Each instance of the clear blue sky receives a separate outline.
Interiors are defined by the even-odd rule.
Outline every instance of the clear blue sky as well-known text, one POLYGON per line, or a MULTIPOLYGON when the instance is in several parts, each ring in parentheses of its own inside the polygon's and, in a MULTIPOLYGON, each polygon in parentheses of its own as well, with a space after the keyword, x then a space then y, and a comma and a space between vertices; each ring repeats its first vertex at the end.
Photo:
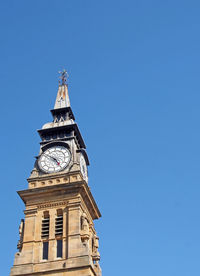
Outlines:
POLYGON ((95 224, 100 238, 101 264, 104 276, 120 276, 124 275, 151 276, 200 276, 200 103, 200 2, 192 0, 185 1, 174 0, 164 1, 156 0, 104 1, 79 0, 75 1, 63 0, 58 1, 46 0, 1 0, 0 5, 0 41, 1 138, 1 225, 0 229, 1 243, 1 276, 8 275, 14 259, 18 237, 18 228, 24 207, 15 190, 27 189, 26 178, 30 175, 34 162, 34 158, 38 153, 40 140, 36 130, 51 119, 49 110, 53 107, 58 85, 58 71, 66 67, 70 75, 69 91, 73 110, 86 144, 91 164, 89 171, 91 189, 102 213, 102 218, 95 224))

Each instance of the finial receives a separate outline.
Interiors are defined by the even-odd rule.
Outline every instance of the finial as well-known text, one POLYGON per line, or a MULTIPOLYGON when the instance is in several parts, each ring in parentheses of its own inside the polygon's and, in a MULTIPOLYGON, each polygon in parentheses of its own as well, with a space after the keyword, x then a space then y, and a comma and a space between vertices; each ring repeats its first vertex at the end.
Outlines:
POLYGON ((59 79, 59 84, 63 84, 61 85, 67 84, 67 83, 69 76, 66 70, 64 68, 63 71, 59 71, 59 74, 61 74, 59 78, 60 80, 61 78, 61 82, 59 79))

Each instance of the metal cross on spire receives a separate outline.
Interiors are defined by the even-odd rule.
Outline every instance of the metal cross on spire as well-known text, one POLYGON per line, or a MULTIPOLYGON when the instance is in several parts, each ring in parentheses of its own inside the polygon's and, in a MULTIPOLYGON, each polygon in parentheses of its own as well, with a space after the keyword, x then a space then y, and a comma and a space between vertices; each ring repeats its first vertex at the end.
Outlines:
POLYGON ((66 70, 64 68, 63 71, 59 71, 59 74, 61 74, 59 78, 60 79, 62 80, 60 81, 59 79, 59 85, 61 83, 62 85, 67 84, 67 83, 69 76, 66 70))

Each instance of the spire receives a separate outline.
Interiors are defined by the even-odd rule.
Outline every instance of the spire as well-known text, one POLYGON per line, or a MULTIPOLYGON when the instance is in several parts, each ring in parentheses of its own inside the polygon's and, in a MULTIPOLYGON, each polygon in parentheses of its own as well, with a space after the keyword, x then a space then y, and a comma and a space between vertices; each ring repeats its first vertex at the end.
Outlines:
POLYGON ((58 141, 58 140, 62 141, 71 139, 75 139, 79 149, 85 149, 86 147, 83 139, 79 130, 78 126, 75 122, 75 118, 70 105, 70 100, 69 100, 67 80, 68 76, 66 70, 62 70, 64 71, 60 72, 60 78, 58 90, 56 99, 54 107, 51 111, 53 117, 53 121, 47 123, 42 126, 42 129, 38 130, 38 132, 42 140, 41 144, 45 144, 53 141, 54 140, 58 141))
POLYGON ((55 103, 54 108, 54 109, 58 109, 68 107, 70 107, 70 103, 68 91, 68 83, 67 85, 68 74, 66 70, 61 71, 63 72, 58 72, 61 74, 59 78, 62 80, 60 81, 59 79, 59 86, 55 103))

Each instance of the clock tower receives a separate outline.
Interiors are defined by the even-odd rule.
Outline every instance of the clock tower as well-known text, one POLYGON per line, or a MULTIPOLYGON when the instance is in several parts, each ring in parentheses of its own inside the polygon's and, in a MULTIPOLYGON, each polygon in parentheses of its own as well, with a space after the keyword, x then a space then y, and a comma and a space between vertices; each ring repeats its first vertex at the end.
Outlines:
POLYGON ((41 138, 39 154, 36 158, 35 164, 28 181, 28 189, 17 192, 25 204, 25 218, 21 220, 19 231, 18 251, 15 255, 14 264, 11 270, 10 276, 24 275, 37 276, 43 275, 50 276, 77 276, 81 275, 90 276, 101 276, 101 270, 99 265, 100 255, 98 251, 98 237, 94 227, 94 220, 99 219, 101 215, 99 210, 88 185, 88 170, 89 162, 84 141, 75 120, 71 107, 68 93, 67 76, 65 69, 61 74, 55 105, 51 112, 53 117, 53 121, 44 125, 38 132, 41 138))

